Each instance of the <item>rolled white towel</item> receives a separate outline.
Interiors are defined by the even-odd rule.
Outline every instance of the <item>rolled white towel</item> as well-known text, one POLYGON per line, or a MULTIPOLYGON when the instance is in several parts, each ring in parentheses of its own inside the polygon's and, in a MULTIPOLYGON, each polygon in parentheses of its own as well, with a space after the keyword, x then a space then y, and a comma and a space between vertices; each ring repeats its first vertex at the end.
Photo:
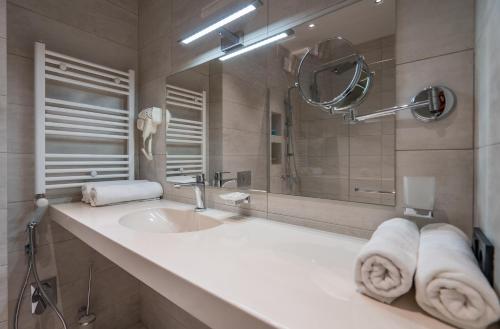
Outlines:
POLYGON ((115 180, 111 181, 107 181, 91 182, 83 184, 81 188, 82 194, 82 202, 86 203, 90 203, 90 193, 91 189, 95 186, 119 185, 125 185, 134 184, 140 182, 147 182, 147 180, 115 180))
POLYGON ((91 206, 99 206, 123 202, 160 198, 163 194, 163 190, 161 184, 154 182, 142 182, 138 183, 125 185, 113 185, 95 186, 91 189, 90 194, 91 206))
POLYGON ((431 315, 460 328, 471 329, 485 328, 500 318, 500 309, 498 297, 479 268, 470 246, 468 238, 460 229, 448 224, 430 224, 422 228, 419 252, 419 258, 415 277, 416 293, 416 300, 419 306, 431 315))
POLYGON ((390 303, 395 299, 408 292, 411 288, 416 267, 419 242, 419 231, 417 226, 412 222, 408 220, 400 218, 394 218, 381 224, 373 234, 370 240, 362 249, 356 260, 355 271, 355 282, 360 292, 385 303, 390 303))

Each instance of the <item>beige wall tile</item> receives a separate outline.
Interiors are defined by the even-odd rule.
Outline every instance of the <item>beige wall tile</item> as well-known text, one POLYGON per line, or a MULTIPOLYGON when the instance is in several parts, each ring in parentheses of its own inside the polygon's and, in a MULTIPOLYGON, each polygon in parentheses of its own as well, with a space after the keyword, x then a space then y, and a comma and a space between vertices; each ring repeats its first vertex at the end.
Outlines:
MULTIPOLYGON (((21 310, 19 320, 19 327, 25 329, 38 329, 39 325, 38 320, 40 320, 40 317, 36 318, 35 316, 31 315, 31 302, 27 294, 26 294, 21 305, 21 310)), ((8 305, 9 319, 12 321, 16 307, 16 299, 9 299, 8 305)), ((47 311, 42 317, 46 317, 47 311)), ((53 312, 48 312, 51 313, 53 312)), ((42 328, 45 329, 47 328, 42 328)))
POLYGON ((474 122, 473 83, 474 52, 470 50, 397 66, 397 103, 405 104, 422 89, 431 85, 442 85, 451 88, 456 95, 456 110, 443 120, 429 123, 424 123, 414 119, 410 111, 399 112, 396 123, 396 150, 448 149, 464 149, 473 147, 473 126, 474 122))
POLYGON ((473 169, 474 165, 473 154, 473 150, 439 150, 435 151, 399 151, 396 153, 397 191, 398 191, 397 200, 398 210, 404 206, 403 181, 403 176, 436 176, 435 218, 437 221, 450 223, 457 226, 465 232, 470 235, 472 231, 473 213, 473 198, 474 188, 473 169))
POLYGON ((165 77, 161 77, 150 81, 144 81, 140 80, 139 89, 139 104, 141 109, 154 106, 164 108, 164 100, 166 96, 165 89, 165 77))
MULTIPOLYGON (((22 56, 28 58, 33 58, 33 46, 35 41, 43 40, 47 46, 48 49, 72 56, 115 68, 125 70, 137 68, 137 49, 130 48, 110 41, 95 34, 89 33, 68 25, 37 14, 36 13, 17 6, 9 2, 7 8, 9 18, 8 23, 9 36, 8 41, 8 53, 22 56), (27 25, 25 22, 31 22, 27 25)), ((9 66, 13 65, 9 61, 9 66)))
MULTIPOLYGON (((476 224, 482 229, 485 234, 492 242, 497 247, 500 243, 500 211, 500 205, 497 198, 500 194, 500 162, 500 144, 479 148, 476 154, 476 199, 475 212, 476 224)), ((495 265, 495 282, 497 282, 497 289, 500 281, 500 269, 495 265)), ((500 254, 495 252, 495 264, 499 264, 500 260, 500 254)))
POLYGON ((498 111, 498 105, 500 101, 500 96, 498 92, 500 82, 498 77, 500 74, 500 64, 496 56, 500 51, 500 33, 498 30, 498 22, 500 19, 500 3, 497 1, 476 1, 477 6, 476 31, 475 73, 476 107, 476 146, 480 147, 500 143, 500 132, 498 128, 500 121, 500 111, 498 111))
MULTIPOLYGON (((7 209, 0 209, 0 266, 7 265, 7 238, 6 240, 7 234, 7 209)), ((0 281, 1 283, 1 278, 0 281)))
POLYGON ((145 1, 131 0, 108 0, 108 1, 129 11, 134 14, 138 15, 139 13, 139 3, 143 2, 145 1))
POLYGON ((33 106, 34 89, 33 74, 34 67, 31 59, 13 55, 8 55, 7 60, 8 65, 7 68, 7 79, 9 82, 7 88, 8 95, 7 104, 15 104, 29 106, 33 106))
POLYGON ((376 179, 380 180, 382 173, 382 157, 379 155, 372 156, 368 155, 362 156, 354 156, 354 155, 349 158, 350 171, 349 174, 350 179, 376 179))
POLYGON ((7 100, 7 96, 4 96, 0 95, 0 153, 6 152, 7 150, 7 100))
POLYGON ((7 0, 0 0, 0 38, 6 38, 7 36, 7 31, 6 27, 7 23, 6 14, 6 6, 7 0))
POLYGON ((7 66, 7 42, 5 38, 1 37, 0 38, 0 96, 4 96, 7 95, 7 82, 6 78, 7 66))
POLYGON ((260 156, 267 153, 267 136, 263 134, 259 134, 228 128, 223 128, 222 131, 223 147, 223 151, 224 155, 237 155, 256 156, 260 156))
POLYGON ((283 26, 291 27, 299 21, 304 19, 309 16, 316 14, 320 11, 328 8, 328 7, 337 5, 343 2, 342 0, 313 0, 309 1, 297 0, 289 0, 285 1, 269 1, 269 28, 274 31, 275 30, 283 29, 283 26))
POLYGON ((137 31, 138 15, 113 4, 112 2, 104 0, 95 0, 83 2, 73 2, 69 3, 63 0, 59 0, 47 2, 42 2, 35 0, 13 0, 8 3, 24 8, 37 14, 86 32, 91 33, 110 42, 116 43, 133 49, 137 49, 137 31))
POLYGON ((250 81, 246 81, 232 74, 224 73, 222 79, 222 91, 221 95, 223 101, 228 100, 244 105, 258 109, 264 109, 266 104, 266 89, 261 83, 253 83, 250 81))
POLYGON ((143 84, 152 80, 160 78, 166 79, 164 78, 171 73, 171 56, 170 37, 166 36, 152 42, 140 49, 139 54, 139 79, 143 84))
MULTIPOLYGON (((26 243, 26 226, 31 219, 32 212, 34 211, 34 204, 32 200, 24 202, 8 203, 7 230, 7 239, 9 252, 19 251, 23 251, 26 243)), ((75 236, 50 219, 49 215, 45 215, 43 219, 37 228, 37 237, 38 235, 37 245, 41 246, 73 239, 75 236)))
POLYGON ((380 156, 382 153, 382 141, 380 136, 376 137, 370 136, 351 136, 349 140, 350 142, 349 148, 351 156, 357 156, 362 155, 369 156, 371 155, 376 156, 380 156))
POLYGON ((268 114, 264 107, 243 105, 230 100, 223 100, 222 105, 224 109, 222 116, 222 126, 225 128, 237 129, 237 130, 249 132, 262 133, 264 129, 262 128, 267 126, 268 118, 268 114))
POLYGON ((6 209, 7 207, 7 184, 8 186, 7 177, 7 153, 0 153, 0 209, 6 209))
POLYGON ((166 175, 166 156, 163 154, 153 154, 153 160, 147 160, 142 153, 142 151, 139 157, 140 161, 139 176, 142 179, 146 179, 159 182, 164 182, 166 175))
POLYGON ((4 265, 0 266, 0 322, 3 322, 8 320, 8 313, 7 282, 7 265, 4 265))
POLYGON ((172 0, 155 0, 157 1, 148 0, 146 1, 139 1, 140 12, 139 21, 139 48, 141 49, 153 42, 157 43, 159 39, 168 35, 171 30, 171 20, 172 0))
POLYGON ((142 284, 140 285, 141 307, 141 318, 145 326, 149 329, 165 329, 163 328, 180 329, 188 328, 193 329, 208 329, 208 327, 179 307, 150 288, 142 284))
POLYGON ((374 231, 367 230, 346 226, 338 225, 331 223, 295 217, 269 213, 268 215, 268 219, 292 225, 303 226, 314 229, 353 236, 368 239, 374 231))
POLYGON ((396 24, 397 28, 396 41, 396 62, 399 64, 459 51, 466 49, 470 49, 474 47, 474 18, 472 14, 474 11, 474 0, 444 0, 440 1, 426 0, 419 1, 405 0, 400 0, 397 4, 397 20, 396 24))
POLYGON ((268 194, 268 212, 270 213, 312 220, 366 230, 370 231, 375 229, 382 222, 395 216, 396 214, 394 207, 390 207, 364 204, 354 204, 349 202, 310 198, 273 194, 268 194))
POLYGON ((34 131, 35 120, 34 118, 35 114, 34 107, 30 105, 20 105, 12 103, 7 106, 7 112, 6 116, 8 124, 6 126, 6 141, 7 151, 13 153, 34 153, 34 138, 35 140, 34 131))
POLYGON ((9 153, 7 157, 7 188, 9 192, 6 200, 9 202, 28 201, 33 199, 34 183, 35 176, 34 175, 34 156, 31 154, 21 154, 9 153))

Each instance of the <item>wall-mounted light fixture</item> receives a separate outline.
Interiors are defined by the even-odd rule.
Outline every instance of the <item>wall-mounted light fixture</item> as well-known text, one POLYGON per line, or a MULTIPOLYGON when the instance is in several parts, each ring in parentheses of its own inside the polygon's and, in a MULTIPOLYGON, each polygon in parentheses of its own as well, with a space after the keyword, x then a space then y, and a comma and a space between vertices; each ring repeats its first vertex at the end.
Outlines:
POLYGON ((283 39, 293 35, 294 31, 290 29, 290 30, 285 31, 257 42, 241 48, 235 51, 229 53, 219 58, 220 61, 224 61, 235 57, 253 50, 283 39))
POLYGON ((246 6, 225 17, 205 28, 185 38, 180 40, 181 43, 186 45, 210 33, 219 29, 224 26, 249 13, 252 12, 262 5, 262 2, 259 0, 257 0, 246 6))

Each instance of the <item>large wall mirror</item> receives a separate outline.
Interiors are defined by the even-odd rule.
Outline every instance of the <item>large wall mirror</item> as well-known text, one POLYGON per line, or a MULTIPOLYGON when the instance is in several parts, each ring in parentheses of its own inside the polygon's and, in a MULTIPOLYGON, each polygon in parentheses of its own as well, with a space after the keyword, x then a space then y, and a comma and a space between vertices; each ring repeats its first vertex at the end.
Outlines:
POLYGON ((211 185, 237 188, 240 183, 249 188, 274 193, 389 205, 395 205, 395 122, 392 116, 355 123, 348 119, 353 114, 364 115, 395 105, 395 65, 394 58, 395 0, 364 0, 294 27, 290 36, 273 44, 224 61, 217 59, 168 77, 166 83, 166 108, 170 114, 166 142, 167 161, 166 178, 170 182, 182 181, 203 171, 211 185))

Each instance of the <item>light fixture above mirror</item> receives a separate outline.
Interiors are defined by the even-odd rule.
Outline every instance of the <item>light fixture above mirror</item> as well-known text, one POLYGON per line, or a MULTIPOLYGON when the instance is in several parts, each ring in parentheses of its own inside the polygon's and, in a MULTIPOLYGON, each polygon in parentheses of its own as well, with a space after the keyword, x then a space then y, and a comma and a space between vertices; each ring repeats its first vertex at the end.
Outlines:
POLYGON ((180 40, 180 43, 187 45, 196 40, 214 31, 218 30, 224 26, 256 10, 256 9, 263 4, 260 0, 256 0, 249 4, 246 4, 243 8, 239 8, 239 9, 227 16, 215 22, 207 27, 202 29, 195 33, 180 40))
POLYGON ((235 51, 229 53, 219 58, 220 61, 224 61, 235 57, 253 50, 289 37, 295 33, 290 29, 280 33, 264 39, 255 43, 243 47, 235 51))

